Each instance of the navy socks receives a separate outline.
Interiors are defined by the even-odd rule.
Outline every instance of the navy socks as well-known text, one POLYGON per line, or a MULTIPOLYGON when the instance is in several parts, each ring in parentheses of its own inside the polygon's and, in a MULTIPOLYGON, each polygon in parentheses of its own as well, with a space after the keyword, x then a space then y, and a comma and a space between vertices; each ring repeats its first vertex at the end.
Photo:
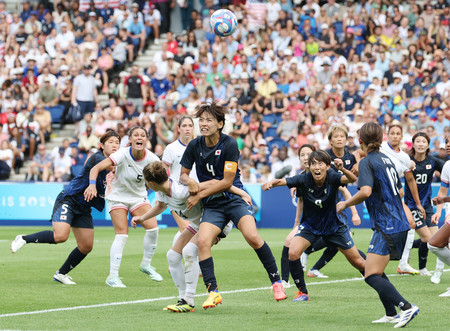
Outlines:
POLYGON ((69 272, 79 264, 87 255, 84 254, 76 247, 69 255, 67 259, 64 264, 63 264, 59 270, 60 275, 61 274, 66 274, 69 272))
POLYGON ((219 290, 218 289, 217 283, 214 272, 214 266, 213 259, 214 258, 210 257, 200 262, 199 263, 203 277, 204 283, 207 288, 208 292, 215 291, 219 290))
POLYGON ((267 244, 265 241, 263 245, 258 249, 254 249, 267 272, 269 276, 270 280, 272 284, 275 282, 280 281, 280 277, 274 256, 273 255, 270 248, 267 244))
POLYGON ((283 246, 282 254, 281 259, 281 279, 287 282, 289 281, 289 248, 285 246, 283 246))
POLYGON ((26 241, 27 245, 29 243, 42 243, 55 244, 54 235, 53 231, 43 231, 28 235, 21 237, 26 241))

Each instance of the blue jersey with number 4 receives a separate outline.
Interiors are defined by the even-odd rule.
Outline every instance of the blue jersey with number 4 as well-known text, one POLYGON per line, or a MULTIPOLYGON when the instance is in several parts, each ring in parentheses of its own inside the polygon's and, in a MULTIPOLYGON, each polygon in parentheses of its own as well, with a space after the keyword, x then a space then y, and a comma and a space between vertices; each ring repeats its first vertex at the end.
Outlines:
POLYGON ((313 178, 311 172, 305 173, 295 176, 286 178, 286 183, 289 188, 295 187, 297 197, 303 198, 303 212, 301 221, 301 225, 316 235, 329 235, 335 233, 339 227, 345 224, 338 216, 336 210, 336 204, 338 200, 338 190, 341 185, 341 181, 342 175, 331 169, 327 171, 326 178, 322 186, 318 187, 313 178))
MULTIPOLYGON (((186 148, 180 163, 184 168, 191 170, 194 163, 195 163, 197 176, 200 182, 204 182, 213 179, 222 180, 224 176, 225 162, 234 162, 236 167, 236 172, 233 185, 238 188, 243 188, 242 182, 240 180, 240 173, 237 164, 239 160, 239 150, 235 139, 227 135, 221 133, 220 136, 219 141, 215 146, 211 147, 206 146, 205 138, 202 136, 191 141, 186 148)), ((203 203, 205 204, 210 199, 204 199, 203 203)))
POLYGON ((402 187, 396 170, 394 165, 388 156, 380 152, 372 151, 359 163, 359 173, 358 188, 368 186, 372 188, 372 193, 365 203, 370 216, 371 225, 372 229, 376 229, 386 234, 391 234, 400 232, 411 229, 404 213, 401 199, 398 191, 402 187))

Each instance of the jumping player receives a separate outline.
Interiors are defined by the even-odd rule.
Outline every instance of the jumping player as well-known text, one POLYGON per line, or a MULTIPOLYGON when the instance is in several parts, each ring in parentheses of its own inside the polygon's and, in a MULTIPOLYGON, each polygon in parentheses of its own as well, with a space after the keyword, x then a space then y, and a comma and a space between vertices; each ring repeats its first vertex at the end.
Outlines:
POLYGON ((338 203, 336 208, 339 213, 346 208, 366 201, 366 205, 374 232, 369 246, 365 268, 365 282, 377 291, 386 311, 386 315, 371 323, 396 323, 395 328, 404 327, 419 313, 419 308, 406 301, 399 293, 383 272, 390 259, 399 259, 403 251, 407 234, 410 228, 404 212, 401 199, 403 191, 394 163, 388 156, 380 152, 383 136, 383 129, 377 123, 365 123, 360 130, 360 140, 361 148, 367 155, 359 164, 359 179, 358 184, 359 192, 349 199, 338 203), (401 309, 401 313, 397 315, 396 306, 401 309))
MULTIPOLYGON (((138 216, 144 214, 151 208, 142 172, 144 167, 151 162, 159 161, 158 157, 145 148, 148 141, 148 133, 143 127, 133 127, 129 133, 131 146, 121 149, 91 169, 90 178, 95 178, 99 172, 115 165, 115 175, 110 188, 106 192, 106 199, 116 235, 110 250, 110 273, 106 280, 106 285, 113 287, 126 287, 119 277, 119 270, 125 245, 128 238, 128 211, 133 216, 138 216)), ((141 223, 146 231, 144 238, 144 250, 143 259, 139 270, 149 275, 152 280, 162 281, 162 278, 151 265, 151 261, 157 246, 158 234, 158 227, 156 217, 141 223)), ((91 184, 85 191, 85 197, 88 202, 97 195, 96 186, 91 184)))
POLYGON ((320 150, 311 153, 308 160, 310 172, 283 179, 275 179, 264 184, 262 188, 265 191, 278 186, 295 187, 297 197, 302 198, 304 207, 301 221, 296 234, 292 240, 289 249, 289 264, 290 272, 299 291, 293 301, 309 301, 308 291, 304 279, 304 272, 299 259, 302 253, 321 236, 328 246, 336 246, 346 257, 350 263, 363 274, 365 262, 360 255, 350 235, 345 220, 341 220, 336 211, 335 205, 338 197, 339 187, 356 181, 356 176, 351 172, 343 167, 343 162, 339 159, 334 159, 334 165, 342 174, 330 169, 331 159, 327 152, 320 150))
POLYGON ((421 238, 414 241, 413 247, 419 249, 419 271, 421 275, 432 276, 430 272, 426 269, 428 250, 427 244, 431 237, 438 231, 437 224, 431 221, 434 213, 431 201, 431 185, 433 181, 433 176, 435 171, 442 172, 442 162, 436 158, 428 155, 429 151, 430 138, 425 132, 417 132, 412 139, 413 145, 410 156, 412 161, 415 162, 416 167, 412 172, 417 184, 418 192, 422 205, 425 209, 426 215, 424 215, 418 210, 408 185, 405 186, 405 202, 411 211, 416 225, 415 230, 421 238))
MULTIPOLYGON (((144 168, 143 172, 147 186, 156 192, 156 201, 155 206, 142 216, 134 216, 130 224, 134 227, 138 224, 163 212, 168 206, 172 212, 177 214, 190 223, 183 231, 167 254, 167 258, 169 263, 169 269, 173 280, 179 291, 179 299, 177 303, 173 305, 168 305, 166 309, 176 312, 189 312, 194 311, 194 297, 198 280, 199 267, 198 262, 198 237, 197 233, 203 209, 201 202, 187 211, 186 202, 189 195, 188 187, 179 183, 168 176, 162 162, 152 162, 144 168), (185 267, 182 263, 182 257, 185 261, 185 267)), ((247 203, 251 204, 251 197, 244 191, 236 188, 232 186, 229 191, 236 194, 240 195, 247 203)), ((225 237, 230 231, 232 227, 232 222, 230 222, 219 236, 217 242, 221 238, 225 237)), ((211 181, 205 182, 199 184, 199 190, 203 190, 217 182, 215 179, 211 181)))
POLYGON ((199 119, 200 132, 202 136, 191 141, 188 145, 181 161, 182 168, 180 182, 189 185, 190 196, 187 201, 187 206, 189 210, 203 199, 204 214, 199 229, 198 245, 199 249, 199 262, 205 284, 209 293, 208 297, 203 304, 203 309, 212 308, 223 301, 219 292, 214 272, 214 265, 211 250, 212 243, 220 233, 230 219, 241 232, 248 243, 254 249, 266 270, 271 281, 275 299, 280 300, 286 299, 286 294, 282 285, 275 260, 269 246, 260 237, 256 227, 253 208, 246 203, 241 197, 225 192, 233 185, 238 188, 243 188, 237 166, 239 158, 239 152, 236 141, 232 138, 221 133, 225 123, 226 109, 215 102, 211 104, 202 104, 197 108, 196 115, 199 119), (198 183, 188 176, 195 162, 198 181, 203 182, 213 179, 218 179, 217 184, 200 192, 198 183))
POLYGON ((71 227, 77 243, 77 246, 69 255, 65 262, 53 277, 54 280, 67 285, 71 285, 76 284, 68 274, 74 268, 82 261, 93 248, 94 234, 94 228, 91 213, 92 206, 101 212, 105 206, 104 198, 106 183, 106 176, 108 172, 105 168, 92 179, 91 185, 96 187, 99 195, 90 201, 85 200, 83 194, 85 189, 90 185, 89 174, 91 169, 97 164, 101 162, 119 149, 120 145, 120 137, 116 131, 109 130, 100 138, 100 149, 87 160, 84 166, 82 173, 73 179, 69 184, 58 196, 55 202, 51 219, 52 223, 53 231, 44 231, 28 235, 18 235, 12 243, 10 248, 14 254, 23 246, 28 243, 39 243, 57 244, 67 241, 71 227))

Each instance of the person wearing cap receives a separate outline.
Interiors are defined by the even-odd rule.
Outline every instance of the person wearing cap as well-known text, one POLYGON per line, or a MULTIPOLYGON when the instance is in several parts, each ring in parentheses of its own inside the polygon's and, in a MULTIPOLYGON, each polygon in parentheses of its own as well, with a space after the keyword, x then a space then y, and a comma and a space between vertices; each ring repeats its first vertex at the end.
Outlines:
POLYGON ((137 111, 142 111, 143 105, 147 100, 147 90, 145 82, 143 78, 139 73, 139 68, 137 65, 133 65, 130 75, 126 77, 123 86, 123 90, 122 95, 127 95, 127 101, 132 102, 134 106, 137 111))
POLYGON ((102 19, 104 24, 106 22, 111 18, 112 18, 114 14, 114 10, 110 5, 109 0, 105 0, 107 1, 103 1, 103 6, 98 12, 99 15, 102 19))
POLYGON ((336 48, 337 44, 334 31, 330 30, 329 25, 325 23, 324 22, 321 26, 321 31, 318 40, 319 47, 323 50, 321 51, 326 51, 331 50, 336 48))
POLYGON ((68 50, 68 49, 75 40, 75 37, 72 31, 68 29, 68 25, 65 21, 60 24, 61 31, 57 34, 55 41, 59 44, 60 48, 64 51, 68 50))
POLYGON ((90 65, 83 65, 82 73, 75 77, 73 85, 72 94, 72 105, 77 106, 78 104, 81 108, 81 114, 92 113, 94 110, 95 103, 97 102, 98 96, 95 79, 90 72, 92 68, 90 65))
POLYGON ((275 81, 271 78, 269 73, 266 68, 261 71, 262 80, 258 81, 256 86, 256 90, 260 96, 262 96, 269 99, 274 92, 276 92, 277 88, 275 81))
POLYGON ((22 22, 26 22, 30 17, 31 16, 32 8, 29 0, 26 0, 22 2, 22 11, 20 14, 20 18, 22 22))
POLYGON ((54 23, 52 15, 50 11, 47 11, 44 16, 44 20, 42 23, 42 33, 46 36, 48 36, 50 34, 51 30, 55 28, 56 26, 56 24, 54 23))
POLYGON ((330 62, 327 60, 325 60, 322 64, 322 68, 324 69, 317 74, 317 78, 319 82, 321 85, 325 85, 330 83, 331 76, 335 75, 334 74, 334 73, 331 69, 330 71, 331 66, 331 62, 330 62))
POLYGON ((410 98, 411 98, 413 94, 413 90, 416 86, 420 87, 420 85, 416 80, 414 72, 409 72, 408 75, 408 82, 404 84, 401 93, 402 99, 403 99, 408 102, 410 98))
POLYGON ((128 26, 127 28, 128 34, 131 39, 136 51, 137 51, 139 55, 141 55, 143 51, 145 44, 146 32, 145 27, 142 21, 139 20, 139 16, 138 13, 133 13, 132 16, 132 20, 128 26))
POLYGON ((393 78, 393 82, 390 84, 389 85, 387 90, 390 94, 391 96, 400 95, 403 87, 402 77, 401 73, 397 71, 398 72, 394 72, 392 76, 393 78))
POLYGON ((50 77, 45 77, 42 86, 39 90, 38 97, 38 103, 41 104, 46 107, 52 107, 58 104, 59 100, 59 96, 55 86, 53 85, 50 77))
POLYGON ((155 45, 159 45, 159 43, 160 31, 159 33, 161 22, 161 14, 154 4, 150 4, 147 12, 145 15, 145 22, 147 33, 148 36, 151 32, 153 32, 155 45))

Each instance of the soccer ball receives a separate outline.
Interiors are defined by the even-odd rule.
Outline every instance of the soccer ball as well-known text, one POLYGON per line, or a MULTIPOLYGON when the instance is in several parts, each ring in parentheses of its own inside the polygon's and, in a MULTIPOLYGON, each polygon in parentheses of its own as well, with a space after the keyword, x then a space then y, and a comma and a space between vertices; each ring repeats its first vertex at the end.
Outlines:
POLYGON ((223 37, 230 35, 236 30, 237 25, 237 21, 236 17, 232 11, 225 9, 221 9, 216 11, 211 15, 210 20, 210 26, 212 31, 218 36, 223 37))

